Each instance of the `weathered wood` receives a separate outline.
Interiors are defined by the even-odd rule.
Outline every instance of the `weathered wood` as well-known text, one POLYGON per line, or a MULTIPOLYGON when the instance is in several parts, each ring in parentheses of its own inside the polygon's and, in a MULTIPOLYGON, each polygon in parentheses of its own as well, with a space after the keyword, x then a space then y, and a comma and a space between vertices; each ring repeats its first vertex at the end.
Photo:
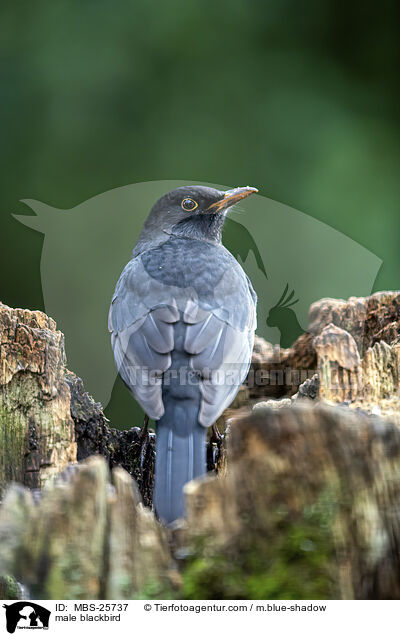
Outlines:
POLYGON ((352 297, 347 300, 323 299, 312 304, 309 311, 309 324, 308 331, 315 336, 322 332, 325 327, 331 323, 343 329, 351 334, 356 342, 359 353, 363 357, 367 349, 371 347, 377 342, 384 341, 388 344, 397 344, 400 340, 400 291, 382 291, 367 297, 352 297))
POLYGON ((100 454, 106 458, 110 469, 120 465, 134 478, 145 504, 151 506, 153 493, 155 458, 155 434, 135 426, 127 430, 113 429, 104 414, 100 403, 96 403, 93 399, 85 390, 82 380, 69 371, 65 371, 65 377, 71 393, 71 414, 74 421, 78 460, 82 460, 94 454, 100 454))
POLYGON ((151 503, 154 456, 154 436, 142 434, 138 428, 119 432, 110 427, 100 406, 85 391, 81 380, 66 370, 62 335, 44 314, 0 307, 0 488, 11 479, 36 487, 45 485, 41 495, 15 484, 9 488, 0 512, 0 577, 14 576, 28 587, 31 595, 44 598, 131 598, 148 594, 194 598, 400 598, 400 558, 396 547, 400 541, 400 432, 389 420, 400 423, 399 408, 400 349, 399 292, 386 292, 363 299, 321 300, 310 308, 310 328, 287 350, 256 339, 251 371, 260 372, 254 384, 251 379, 221 421, 222 438, 215 434, 208 445, 208 465, 213 469, 220 460, 220 473, 187 485, 188 519, 174 534, 174 548, 180 564, 180 577, 173 568, 165 531, 141 502, 140 490, 147 505, 151 503), (67 468, 55 482, 51 477, 76 458, 80 460, 99 452, 106 458, 97 457, 67 468), (251 414, 248 408, 266 397, 251 414), (342 406, 330 407, 323 402, 340 402, 342 406), (385 419, 367 415, 380 412, 385 419), (181 587, 173 592, 171 580, 181 587), (223 430, 230 416, 226 436, 223 430))
POLYGON ((190 571, 191 589, 202 590, 211 598, 329 598, 400 599, 400 555, 398 549, 400 536, 400 432, 395 426, 342 407, 331 407, 298 401, 292 408, 260 409, 231 423, 228 447, 228 469, 224 477, 193 481, 186 486, 189 535, 187 543, 198 548, 190 571), (204 564, 200 573, 195 567, 200 560, 204 564), (215 577, 215 563, 220 567, 219 578, 215 577), (209 588, 201 586, 209 577, 209 588))
POLYGON ((33 598, 64 599, 132 598, 149 584, 154 585, 167 577, 170 564, 170 555, 164 530, 156 521, 152 512, 144 508, 136 486, 130 476, 121 468, 114 470, 111 483, 109 470, 103 457, 93 457, 61 474, 55 481, 47 483, 36 504, 29 490, 17 485, 10 486, 0 510, 0 575, 12 574, 26 587, 33 598))
POLYGON ((346 331, 330 323, 314 340, 314 345, 316 349, 318 362, 318 373, 320 380, 319 394, 321 398, 343 402, 355 399, 362 389, 361 361, 357 346, 353 336, 346 331))
MULTIPOLYGON (((339 351, 329 353, 328 369, 321 367, 321 353, 330 331, 323 333, 330 325, 330 330, 337 328, 349 334, 353 341, 353 354, 356 350, 360 358, 365 358, 368 350, 378 343, 384 342, 389 345, 394 346, 400 344, 400 291, 376 293, 368 297, 353 297, 346 300, 326 298, 312 304, 309 311, 309 324, 306 332, 297 339, 291 348, 283 349, 256 337, 249 377, 249 400, 277 398, 295 394, 302 383, 319 369, 319 372, 332 370, 334 377, 342 373, 339 367, 346 369, 334 356, 339 355, 339 351), (317 350, 319 342, 319 357, 317 350), (325 337, 325 342, 320 340, 325 337)), ((343 396, 350 393, 344 379, 343 387, 337 385, 335 399, 350 399, 343 396)), ((364 388, 369 381, 368 377, 372 370, 372 363, 365 372, 364 388)), ((370 379, 376 387, 378 380, 375 372, 375 379, 370 379)), ((380 381, 380 392, 386 390, 380 381)), ((358 384, 357 378, 351 377, 354 382, 358 384)), ((335 346, 330 335, 331 340, 330 347, 335 346)), ((373 355, 377 361, 377 350, 373 355)), ((360 391, 356 390, 355 395, 359 396, 360 391)), ((355 391, 350 391, 351 397, 355 391)))
POLYGON ((33 487, 41 487, 47 479, 61 470, 69 463, 76 460, 76 448, 73 423, 70 413, 70 391, 62 376, 65 363, 64 340, 63 334, 56 330, 55 322, 40 311, 14 310, 0 303, 0 497, 5 484, 12 479, 33 487))
MULTIPOLYGON (((231 423, 228 450, 228 467, 222 476, 197 480, 187 485, 187 530, 177 549, 180 555, 182 585, 175 593, 180 598, 400 598, 400 556, 397 549, 400 533, 400 431, 388 423, 342 407, 330 407, 299 400, 292 408, 260 409, 231 423)), ((166 536, 151 512, 143 508, 138 492, 128 474, 121 469, 114 469, 111 487, 105 459, 93 457, 46 486, 36 505, 29 490, 15 485, 10 488, 0 511, 0 574, 12 574, 26 586, 35 598, 130 598, 143 595, 145 588, 165 590, 170 581, 170 556, 166 536)))
POLYGON ((85 464, 78 465, 53 483, 48 483, 36 505, 29 498, 27 491, 21 491, 20 487, 11 486, 0 511, 0 527, 4 525, 4 518, 14 517, 18 539, 12 545, 5 543, 0 557, 0 572, 10 572, 29 589, 33 598, 98 598, 103 595, 102 582, 104 578, 104 547, 107 519, 106 509, 107 499, 107 482, 108 470, 104 460, 92 458, 85 464))
POLYGON ((100 405, 93 400, 84 389, 82 380, 66 369, 66 360, 63 334, 56 329, 56 322, 41 312, 10 308, 0 303, 0 497, 9 481, 16 481, 32 488, 41 488, 49 478, 59 473, 69 464, 98 453, 106 457, 110 468, 121 465, 136 479, 145 503, 151 506, 154 474, 154 434, 142 431, 138 426, 124 432, 111 428, 100 405))
POLYGON ((318 360, 318 371, 320 379, 320 397, 334 401, 365 400, 377 404, 396 395, 400 386, 400 344, 389 345, 384 341, 378 342, 366 350, 363 358, 361 358, 354 338, 350 333, 331 324, 324 328, 320 335, 314 339, 318 360))
POLYGON ((162 584, 167 575, 171 562, 171 556, 169 551, 166 532, 156 521, 152 512, 143 506, 141 498, 135 483, 126 471, 121 468, 115 468, 112 473, 112 480, 115 490, 115 496, 111 499, 109 508, 108 567, 106 586, 106 598, 115 599, 129 598, 145 590, 146 586, 156 586, 162 584))

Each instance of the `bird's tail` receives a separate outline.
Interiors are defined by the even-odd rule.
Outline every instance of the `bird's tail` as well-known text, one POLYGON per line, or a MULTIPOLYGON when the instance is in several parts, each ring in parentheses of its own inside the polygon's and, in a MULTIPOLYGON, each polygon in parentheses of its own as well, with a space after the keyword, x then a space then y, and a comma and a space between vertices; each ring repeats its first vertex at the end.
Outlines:
POLYGON ((198 415, 199 405, 195 401, 183 399, 179 400, 171 397, 165 403, 165 414, 157 423, 154 503, 157 514, 165 523, 170 523, 184 514, 183 486, 190 480, 206 473, 206 429, 198 423, 198 415))

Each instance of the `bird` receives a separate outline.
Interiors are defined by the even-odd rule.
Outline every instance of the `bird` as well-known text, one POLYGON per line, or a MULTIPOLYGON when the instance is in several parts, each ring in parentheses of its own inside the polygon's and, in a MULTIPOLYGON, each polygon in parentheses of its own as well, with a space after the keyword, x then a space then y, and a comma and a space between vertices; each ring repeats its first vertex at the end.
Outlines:
POLYGON ((117 283, 109 311, 109 328, 115 362, 121 378, 145 412, 145 424, 153 418, 156 428, 156 451, 153 502, 157 517, 167 526, 184 515, 184 487, 187 482, 206 473, 206 431, 231 403, 247 375, 250 366, 256 326, 257 296, 247 275, 234 257, 222 244, 222 231, 228 210, 237 202, 257 192, 257 188, 246 186, 224 191, 209 187, 195 185, 179 187, 163 195, 153 206, 144 224, 130 260, 123 270, 117 283))

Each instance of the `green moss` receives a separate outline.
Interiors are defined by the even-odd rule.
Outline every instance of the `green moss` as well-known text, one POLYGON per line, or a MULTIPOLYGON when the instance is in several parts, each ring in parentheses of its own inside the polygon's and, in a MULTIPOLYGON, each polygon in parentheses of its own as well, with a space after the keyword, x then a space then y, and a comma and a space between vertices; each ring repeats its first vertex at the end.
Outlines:
POLYGON ((142 589, 137 592, 133 597, 134 600, 145 600, 166 599, 181 598, 180 593, 176 593, 171 584, 168 580, 158 581, 152 580, 154 579, 149 579, 142 589))
POLYGON ((264 510, 260 516, 262 520, 258 528, 252 515, 248 516, 244 532, 233 540, 232 546, 221 549, 215 548, 212 536, 201 537, 194 542, 192 555, 184 563, 181 570, 182 586, 175 590, 168 581, 164 583, 151 581, 135 595, 135 599, 179 599, 196 600, 200 599, 289 600, 325 599, 338 597, 335 555, 332 527, 338 511, 338 487, 331 486, 323 491, 312 505, 307 506, 297 515, 281 504, 268 512, 269 524, 265 525, 264 510))
POLYGON ((20 589, 17 582, 14 577, 9 575, 0 576, 0 599, 5 600, 17 600, 21 598, 21 594, 20 589))
POLYGON ((85 598, 86 586, 79 556, 75 551, 71 544, 67 549, 63 548, 65 552, 54 557, 50 566, 46 580, 45 594, 45 598, 54 599, 75 599, 85 598))
POLYGON ((16 411, 10 412, 0 398, 0 449, 6 449, 6 451, 0 452, 0 492, 10 480, 21 481, 23 473, 23 467, 24 457, 26 453, 26 438, 27 424, 26 419, 22 412, 16 411))
POLYGON ((218 553, 212 549, 211 539, 204 539, 199 542, 192 558, 187 563, 182 574, 183 583, 179 595, 186 599, 317 599, 334 598, 336 591, 334 582, 335 576, 334 549, 331 528, 336 509, 336 500, 324 492, 315 505, 305 508, 297 518, 281 509, 271 513, 272 519, 267 537, 249 525, 247 529, 235 542, 234 548, 228 548, 218 553))

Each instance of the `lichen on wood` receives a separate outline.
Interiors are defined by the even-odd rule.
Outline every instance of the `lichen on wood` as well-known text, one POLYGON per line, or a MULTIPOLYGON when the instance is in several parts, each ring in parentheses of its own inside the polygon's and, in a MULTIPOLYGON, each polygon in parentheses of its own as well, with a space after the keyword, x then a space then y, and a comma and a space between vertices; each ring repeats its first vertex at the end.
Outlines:
POLYGON ((57 473, 69 463, 76 460, 76 448, 73 423, 70 412, 70 393, 63 376, 65 358, 63 333, 56 330, 55 322, 41 312, 10 308, 0 303, 0 496, 7 482, 15 480, 35 488, 41 487, 49 477, 57 473))
POLYGON ((393 425, 345 408, 299 401, 290 408, 257 410, 232 422, 228 442, 228 469, 224 477, 193 481, 186 486, 187 503, 188 545, 196 547, 184 579, 191 590, 191 599, 202 593, 202 598, 371 598, 400 598, 400 556, 398 552, 400 485, 400 431, 393 425))
POLYGON ((10 486, 0 510, 0 539, 2 546, 0 557, 0 574, 11 574, 26 587, 33 598, 70 599, 133 598, 147 583, 167 579, 170 562, 170 555, 165 532, 156 521, 152 512, 144 508, 138 491, 131 477, 122 468, 114 469, 112 479, 105 458, 94 456, 66 470, 58 478, 47 483, 36 503, 29 490, 18 485, 10 486))

